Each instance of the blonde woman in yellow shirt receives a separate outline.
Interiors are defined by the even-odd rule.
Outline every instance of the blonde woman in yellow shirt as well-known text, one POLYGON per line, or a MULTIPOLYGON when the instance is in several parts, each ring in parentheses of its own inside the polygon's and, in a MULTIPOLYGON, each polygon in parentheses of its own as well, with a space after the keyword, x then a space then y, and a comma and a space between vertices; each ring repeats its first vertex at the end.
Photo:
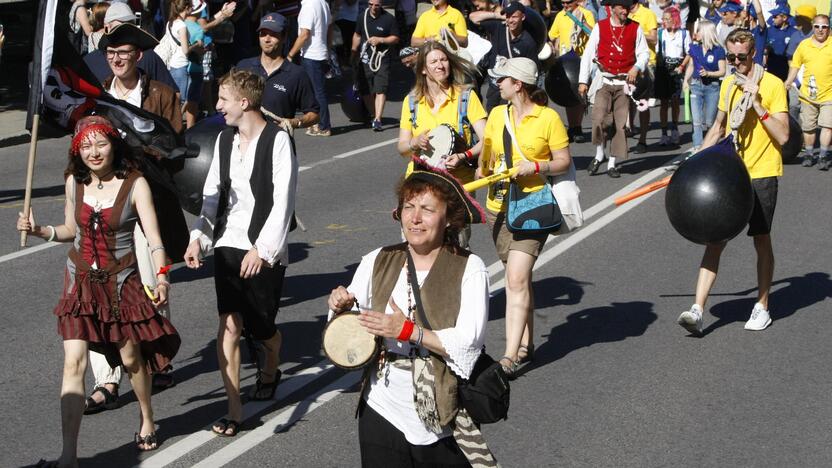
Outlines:
MULTIPOLYGON (((526 192, 548 189, 543 178, 567 172, 572 163, 567 132, 557 113, 547 106, 548 98, 545 92, 537 87, 537 67, 533 60, 517 57, 498 64, 488 73, 498 81, 501 97, 510 104, 495 107, 488 117, 480 166, 481 175, 486 176, 506 169, 503 135, 506 124, 510 125, 517 140, 512 153, 512 166, 519 169, 513 180, 526 192)), ((508 193, 508 183, 497 183, 489 188, 486 213, 498 255, 506 268, 506 341, 504 355, 500 362, 509 377, 513 377, 519 364, 531 360, 533 356, 533 320, 532 269, 548 235, 525 235, 508 231, 505 225, 505 217, 508 204, 503 202, 508 193)))
POLYGON ((474 177, 474 169, 481 150, 485 126, 486 113, 479 98, 469 84, 476 71, 437 42, 428 42, 420 48, 414 70, 417 79, 413 90, 403 99, 397 148, 401 155, 409 160, 415 154, 429 149, 430 145, 428 135, 431 130, 442 124, 448 124, 461 135, 469 147, 465 152, 452 154, 446 160, 446 166, 450 172, 464 183, 472 181, 474 177), (478 141, 473 145, 474 135, 478 141))

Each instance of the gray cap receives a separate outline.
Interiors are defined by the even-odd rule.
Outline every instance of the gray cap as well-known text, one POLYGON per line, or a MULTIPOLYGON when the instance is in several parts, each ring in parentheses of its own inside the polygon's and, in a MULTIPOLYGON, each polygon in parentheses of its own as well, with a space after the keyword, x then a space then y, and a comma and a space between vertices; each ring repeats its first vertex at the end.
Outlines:
POLYGON ((130 22, 134 22, 136 18, 135 14, 127 3, 115 2, 110 5, 105 14, 104 23, 107 24, 113 21, 120 21, 124 23, 130 22))

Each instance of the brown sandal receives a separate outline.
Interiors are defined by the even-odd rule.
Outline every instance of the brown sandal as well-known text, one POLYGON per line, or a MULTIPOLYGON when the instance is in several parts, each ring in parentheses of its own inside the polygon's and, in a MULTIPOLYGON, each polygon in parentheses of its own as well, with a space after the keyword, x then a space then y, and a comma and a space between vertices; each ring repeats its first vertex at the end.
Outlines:
POLYGON ((152 451, 158 449, 157 437, 155 432, 142 436, 138 433, 134 433, 134 441, 138 450, 143 452, 152 451))

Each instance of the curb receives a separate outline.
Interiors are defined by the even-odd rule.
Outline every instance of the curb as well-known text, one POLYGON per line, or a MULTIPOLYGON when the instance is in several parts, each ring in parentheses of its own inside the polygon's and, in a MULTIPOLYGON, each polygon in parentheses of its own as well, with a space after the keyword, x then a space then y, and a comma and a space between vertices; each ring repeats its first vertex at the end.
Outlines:
POLYGON ((19 145, 31 141, 31 136, 29 132, 25 130, 12 134, 6 135, 0 135, 0 148, 4 148, 19 145))

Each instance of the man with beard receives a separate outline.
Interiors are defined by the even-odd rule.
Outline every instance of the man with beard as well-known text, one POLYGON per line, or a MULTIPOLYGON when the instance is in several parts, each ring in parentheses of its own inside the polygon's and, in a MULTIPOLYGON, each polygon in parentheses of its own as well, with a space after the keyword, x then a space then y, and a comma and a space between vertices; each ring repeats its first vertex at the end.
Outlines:
POLYGON ((302 67, 291 62, 283 56, 284 44, 287 38, 286 19, 278 13, 269 13, 261 19, 258 32, 261 55, 239 61, 237 68, 250 71, 262 77, 265 82, 262 98, 262 106, 284 129, 307 128, 318 122, 320 109, 315 97, 313 87, 309 77, 302 67), (298 112, 303 114, 296 118, 298 112))

